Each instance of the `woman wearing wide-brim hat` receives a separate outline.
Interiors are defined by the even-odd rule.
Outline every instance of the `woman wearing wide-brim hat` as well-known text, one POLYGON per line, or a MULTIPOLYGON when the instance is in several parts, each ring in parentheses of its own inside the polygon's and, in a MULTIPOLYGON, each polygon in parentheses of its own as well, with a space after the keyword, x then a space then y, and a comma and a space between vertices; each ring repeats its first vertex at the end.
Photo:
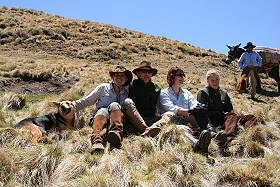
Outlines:
POLYGON ((104 83, 98 86, 87 96, 79 100, 75 101, 77 110, 81 110, 87 107, 95 104, 96 108, 93 113, 94 117, 93 126, 93 131, 91 137, 92 148, 91 149, 91 153, 103 153, 107 140, 110 144, 111 148, 117 148, 121 147, 121 142, 123 138, 123 116, 122 108, 125 100, 128 96, 128 86, 133 78, 132 72, 128 70, 122 66, 118 66, 113 70, 109 71, 109 74, 113 81, 109 83, 104 83))

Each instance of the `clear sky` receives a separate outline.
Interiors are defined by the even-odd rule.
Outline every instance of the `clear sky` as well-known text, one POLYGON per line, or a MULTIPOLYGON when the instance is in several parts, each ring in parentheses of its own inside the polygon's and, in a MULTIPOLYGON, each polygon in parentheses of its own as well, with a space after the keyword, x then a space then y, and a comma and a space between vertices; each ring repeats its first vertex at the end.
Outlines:
POLYGON ((280 0, 137 0, 46 0, 0 0, 0 6, 27 8, 43 11, 47 13, 54 14, 69 18, 105 23, 114 25, 120 27, 158 36, 164 36, 168 38, 177 40, 207 49, 211 49, 220 53, 227 53, 227 49, 226 44, 231 45, 242 43, 243 47, 248 41, 252 41, 256 46, 265 46, 275 48, 280 48, 280 0))

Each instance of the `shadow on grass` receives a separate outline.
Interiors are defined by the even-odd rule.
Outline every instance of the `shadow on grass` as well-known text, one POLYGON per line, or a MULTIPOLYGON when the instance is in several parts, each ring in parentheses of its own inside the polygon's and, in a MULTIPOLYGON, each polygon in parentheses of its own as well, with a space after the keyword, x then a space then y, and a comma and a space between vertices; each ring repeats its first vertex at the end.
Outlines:
POLYGON ((262 90, 259 94, 270 97, 279 97, 280 95, 280 93, 279 92, 264 90, 262 90))

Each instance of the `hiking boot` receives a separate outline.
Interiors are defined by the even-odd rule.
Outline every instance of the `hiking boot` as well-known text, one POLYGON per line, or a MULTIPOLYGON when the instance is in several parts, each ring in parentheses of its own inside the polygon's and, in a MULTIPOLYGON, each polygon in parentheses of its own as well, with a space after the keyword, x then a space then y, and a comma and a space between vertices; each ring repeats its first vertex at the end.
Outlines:
POLYGON ((160 127, 155 126, 151 126, 151 127, 146 128, 145 132, 140 135, 144 137, 146 136, 149 137, 153 137, 157 136, 160 132, 161 131, 160 127))
POLYGON ((104 149, 105 149, 103 144, 99 142, 98 143, 94 143, 91 148, 91 154, 103 154, 104 153, 104 149))
POLYGON ((215 140, 219 141, 222 142, 220 141, 225 142, 227 139, 227 135, 224 131, 220 131, 215 135, 214 139, 215 137, 215 140))
POLYGON ((224 145, 227 141, 227 134, 223 131, 220 131, 215 135, 214 139, 218 142, 219 145, 224 145))
POLYGON ((203 153, 207 154, 208 152, 208 147, 211 141, 211 133, 209 131, 205 130, 203 130, 200 134, 198 142, 195 144, 194 149, 196 151, 201 151, 203 153))
POLYGON ((117 131, 109 131, 107 135, 107 140, 110 144, 111 148, 120 148, 121 146, 121 141, 122 139, 120 135, 117 131))

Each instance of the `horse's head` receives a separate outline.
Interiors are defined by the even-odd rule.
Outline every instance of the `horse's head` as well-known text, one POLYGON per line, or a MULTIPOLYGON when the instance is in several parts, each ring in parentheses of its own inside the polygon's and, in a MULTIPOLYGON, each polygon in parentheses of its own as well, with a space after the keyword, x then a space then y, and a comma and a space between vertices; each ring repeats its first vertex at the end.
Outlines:
POLYGON ((244 51, 244 49, 240 48, 239 48, 241 44, 241 42, 239 45, 233 46, 232 47, 228 45, 227 46, 230 50, 228 51, 228 55, 226 60, 226 64, 230 64, 231 62, 237 58, 239 58, 244 51))

